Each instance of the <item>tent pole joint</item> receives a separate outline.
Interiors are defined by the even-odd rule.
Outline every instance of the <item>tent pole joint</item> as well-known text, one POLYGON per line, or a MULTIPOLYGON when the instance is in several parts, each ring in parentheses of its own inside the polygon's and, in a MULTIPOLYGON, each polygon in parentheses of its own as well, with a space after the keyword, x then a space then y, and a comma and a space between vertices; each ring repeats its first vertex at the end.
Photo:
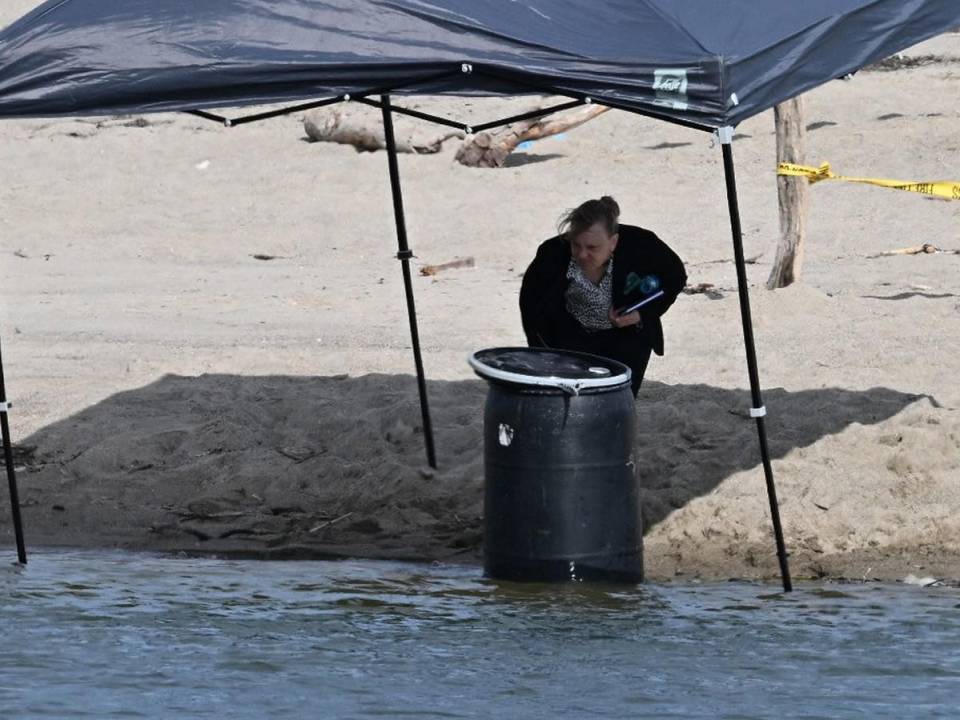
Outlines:
POLYGON ((396 256, 398 260, 404 261, 408 261, 414 257, 414 252, 410 249, 405 249, 397 252, 396 256))
POLYGON ((731 145, 733 140, 734 129, 732 126, 724 126, 717 129, 716 134, 721 145, 731 145))

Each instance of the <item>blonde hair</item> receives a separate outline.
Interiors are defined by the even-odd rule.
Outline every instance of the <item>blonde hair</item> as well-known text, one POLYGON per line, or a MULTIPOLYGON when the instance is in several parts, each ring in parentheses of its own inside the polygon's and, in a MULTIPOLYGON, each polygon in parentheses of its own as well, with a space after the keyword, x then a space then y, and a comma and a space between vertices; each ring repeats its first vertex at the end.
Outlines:
POLYGON ((620 208, 616 201, 611 196, 602 196, 601 198, 588 200, 576 208, 568 211, 561 217, 558 228, 560 233, 569 240, 596 224, 601 224, 611 236, 618 231, 620 208))

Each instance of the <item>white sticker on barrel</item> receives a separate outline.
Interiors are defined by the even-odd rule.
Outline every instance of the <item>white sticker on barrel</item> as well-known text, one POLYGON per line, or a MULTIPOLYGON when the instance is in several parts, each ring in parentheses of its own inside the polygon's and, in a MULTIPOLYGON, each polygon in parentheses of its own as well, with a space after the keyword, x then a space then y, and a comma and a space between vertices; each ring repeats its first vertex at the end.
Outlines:
POLYGON ((509 446, 512 442, 514 435, 514 429, 510 426, 504 423, 499 423, 499 431, 498 435, 500 444, 505 447, 509 446))

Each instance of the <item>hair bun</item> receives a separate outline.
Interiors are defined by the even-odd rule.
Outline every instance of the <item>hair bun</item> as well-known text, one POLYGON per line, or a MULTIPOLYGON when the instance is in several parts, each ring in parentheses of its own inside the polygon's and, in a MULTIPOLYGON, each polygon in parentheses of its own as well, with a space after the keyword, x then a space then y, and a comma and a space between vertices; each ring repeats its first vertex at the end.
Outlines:
POLYGON ((613 197, 604 195, 599 200, 604 206, 608 208, 614 217, 619 217, 620 213, 620 209, 618 204, 613 197))

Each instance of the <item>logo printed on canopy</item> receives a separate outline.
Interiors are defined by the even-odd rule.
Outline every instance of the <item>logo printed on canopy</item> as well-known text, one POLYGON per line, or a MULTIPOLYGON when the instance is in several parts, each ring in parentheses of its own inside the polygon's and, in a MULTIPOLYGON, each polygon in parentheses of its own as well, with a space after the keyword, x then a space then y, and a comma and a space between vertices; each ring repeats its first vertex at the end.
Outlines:
POLYGON ((678 110, 684 110, 688 108, 687 99, 687 71, 683 69, 656 69, 654 73, 654 79, 653 88, 655 92, 655 104, 678 110))

